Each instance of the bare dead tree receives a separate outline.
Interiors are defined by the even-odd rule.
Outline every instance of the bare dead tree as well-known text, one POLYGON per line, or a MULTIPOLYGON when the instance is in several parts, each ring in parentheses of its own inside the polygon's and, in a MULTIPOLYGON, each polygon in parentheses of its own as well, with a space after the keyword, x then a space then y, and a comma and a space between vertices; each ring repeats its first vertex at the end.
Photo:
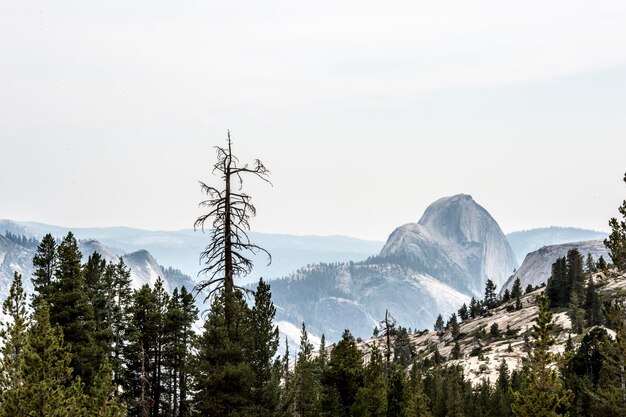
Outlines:
POLYGON ((386 309, 385 314, 385 318, 378 323, 377 329, 379 336, 381 335, 385 337, 386 344, 385 349, 386 368, 386 372, 388 372, 390 368, 391 357, 391 353, 392 347, 391 348, 392 337, 395 336, 396 330, 396 321, 394 317, 386 309))
POLYGON ((213 167, 212 173, 219 175, 223 185, 220 189, 200 182, 201 190, 209 197, 200 203, 199 207, 207 207, 209 212, 198 217, 194 224, 194 230, 201 229, 204 233, 206 223, 210 221, 211 231, 211 240, 199 257, 205 266, 198 274, 209 277, 196 285, 195 290, 198 294, 204 291, 206 300, 219 291, 232 293, 234 289, 246 290, 234 283, 235 277, 244 276, 251 272, 253 264, 249 256, 261 252, 265 253, 271 264, 271 255, 264 249, 252 243, 247 233, 250 229, 249 219, 257 213, 250 197, 242 191, 244 176, 249 175, 257 177, 271 185, 268 177, 270 173, 260 160, 256 159, 253 163, 240 165, 239 161, 232 153, 231 131, 227 131, 227 148, 216 146, 217 160, 213 167))

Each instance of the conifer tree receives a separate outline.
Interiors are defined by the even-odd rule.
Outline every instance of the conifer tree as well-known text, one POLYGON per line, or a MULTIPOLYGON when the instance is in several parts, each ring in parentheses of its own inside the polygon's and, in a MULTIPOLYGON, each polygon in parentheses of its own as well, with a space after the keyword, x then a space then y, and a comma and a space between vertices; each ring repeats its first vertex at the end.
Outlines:
POLYGON ((516 299, 522 296, 522 293, 521 282, 518 276, 514 281, 513 288, 512 286, 511 293, 511 297, 512 299, 516 299))
POLYGON ((485 288, 485 292, 484 305, 489 309, 496 307, 497 301, 496 286, 491 279, 488 279, 485 288))
POLYGON ((215 297, 205 323, 203 332, 198 339, 197 353, 194 357, 193 372, 194 393, 193 398, 194 409, 202 415, 218 416, 225 416, 236 413, 242 413, 254 406, 252 399, 252 391, 254 379, 254 373, 245 351, 249 343, 248 309, 241 293, 237 291, 229 293, 224 291, 215 297), (226 308, 228 304, 230 318, 226 318, 226 308))
POLYGON ((291 388, 294 392, 290 395, 294 403, 293 408, 297 416, 305 417, 318 417, 321 411, 320 397, 321 387, 319 382, 315 377, 315 364, 312 357, 313 345, 309 342, 305 324, 303 322, 301 334, 300 348, 291 383, 291 388))
POLYGON ((601 308, 601 304, 594 284, 591 278, 588 281, 585 293, 585 300, 584 304, 585 316, 587 322, 587 326, 590 327, 603 324, 603 320, 601 308))
POLYGON ((112 378, 112 370, 106 357, 99 370, 95 376, 88 396, 85 397, 85 408, 88 410, 84 417, 122 417, 126 416, 126 405, 120 404, 117 395, 117 387, 112 378))
POLYGON ((72 353, 72 360, 71 364, 75 375, 80 377, 82 382, 89 386, 93 377, 98 370, 103 356, 102 350, 95 342, 94 338, 96 329, 93 308, 90 302, 84 276, 81 269, 81 256, 76 239, 71 231, 66 236, 58 247, 58 260, 55 271, 55 279, 52 292, 49 296, 50 310, 50 320, 52 324, 58 324, 63 332, 65 342, 69 345, 72 353))
POLYGON ((72 378, 72 369, 69 364, 73 356, 63 342, 63 334, 60 327, 50 325, 48 305, 41 300, 35 308, 32 325, 27 334, 27 342, 23 356, 22 374, 23 384, 16 389, 8 391, 0 407, 0 416, 5 417, 25 416, 42 417, 49 417, 84 416, 87 412, 83 405, 85 400, 80 381, 72 378))
POLYGON ((345 330, 340 341, 332 349, 326 370, 323 376, 323 384, 324 388, 322 406, 323 415, 342 417, 348 417, 357 392, 363 383, 363 361, 361 352, 357 347, 355 339, 348 330, 345 330))
MULTIPOLYGON (((616 218, 610 218, 609 225, 611 228, 611 233, 608 238, 604 240, 604 244, 609 250, 609 254, 615 266, 620 270, 626 269, 626 199, 618 209, 623 219, 619 220, 616 218)), ((626 182, 626 173, 624 177, 624 182, 626 182)))
POLYGON ((411 346, 408 332, 406 328, 400 326, 397 330, 393 348, 394 350, 394 363, 399 365, 403 369, 407 367, 411 363, 413 359, 414 353, 412 346, 411 346))
POLYGON ((52 286, 54 274, 57 266, 57 246, 55 240, 51 234, 46 234, 38 246, 36 253, 33 259, 33 264, 34 272, 32 280, 35 292, 33 295, 32 304, 33 307, 37 306, 41 299, 49 300, 49 297, 52 286))
POLYGON ((19 273, 15 272, 9 294, 2 307, 2 312, 9 320, 0 324, 0 404, 7 399, 7 393, 18 389, 23 385, 24 381, 22 369, 24 357, 24 351, 27 343, 26 332, 29 322, 26 307, 26 296, 23 289, 22 282, 22 277, 19 273))
POLYGON ((441 314, 439 314, 434 325, 434 329, 438 334, 442 334, 444 330, 444 323, 443 318, 441 314))
POLYGON ((554 322, 548 308, 548 300, 543 294, 539 300, 539 312, 532 329, 531 334, 533 338, 532 351, 529 355, 529 361, 528 370, 524 374, 521 390, 513 392, 512 410, 515 416, 521 417, 534 416, 554 417, 564 415, 572 399, 572 392, 564 388, 563 383, 554 367, 555 358, 550 349, 554 344, 555 340, 551 333, 554 328, 554 322))
POLYGON ((358 389, 354 403, 351 408, 351 417, 383 417, 387 416, 387 385, 385 375, 385 370, 383 366, 381 353, 375 344, 370 353, 370 360, 364 371, 364 385, 358 389))
POLYGON ((402 417, 432 417, 428 404, 428 399, 424 393, 423 380, 422 375, 416 363, 414 363, 410 371, 408 380, 404 391, 405 393, 405 398, 402 409, 402 417))
POLYGON ((465 321, 469 319, 469 313, 467 305, 464 303, 460 309, 458 311, 459 318, 463 321, 465 321))
POLYGON ((279 388, 276 384, 277 380, 276 374, 280 372, 280 363, 274 360, 279 342, 279 334, 278 327, 273 324, 276 310, 271 299, 270 285, 260 279, 254 296, 255 302, 250 312, 251 345, 250 352, 250 363, 255 377, 253 389, 254 400, 261 413, 267 415, 277 410, 279 403, 279 388))

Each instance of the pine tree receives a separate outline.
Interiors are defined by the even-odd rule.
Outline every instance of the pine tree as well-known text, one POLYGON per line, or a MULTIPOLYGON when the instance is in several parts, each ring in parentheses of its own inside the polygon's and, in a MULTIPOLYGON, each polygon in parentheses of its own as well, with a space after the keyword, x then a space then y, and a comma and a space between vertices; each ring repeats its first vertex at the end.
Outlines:
POLYGON ((597 272, 596 263, 593 258, 591 254, 588 251, 587 255, 585 267, 587 273, 593 273, 597 272))
POLYGON ((245 354, 245 349, 249 344, 248 308, 239 290, 228 293, 224 291, 214 298, 210 312, 204 325, 204 329, 198 340, 196 356, 194 356, 193 375, 194 392, 193 401, 196 412, 202 415, 218 416, 225 416, 236 413, 242 413, 253 407, 252 396, 254 373, 248 359, 245 354), (230 316, 227 320, 226 313, 227 308, 230 316))
POLYGON ((493 308, 497 306, 497 301, 496 286, 491 279, 488 279, 485 288, 485 292, 484 305, 489 309, 493 308))
POLYGON ((434 329, 439 335, 443 334, 444 328, 444 323, 443 318, 441 314, 439 314, 434 325, 434 329))
POLYGON ((72 353, 72 360, 71 365, 75 375, 80 377, 82 382, 89 386, 95 374, 98 370, 104 353, 94 340, 96 328, 93 309, 88 296, 89 294, 81 268, 81 255, 77 242, 72 233, 70 231, 58 247, 58 261, 55 271, 55 278, 52 291, 49 296, 50 310, 50 320, 52 324, 59 325, 63 332, 65 342, 69 345, 72 353))
POLYGON ((84 417, 122 417, 126 416, 126 408, 125 404, 120 404, 117 395, 117 388, 112 376, 112 370, 106 358, 102 364, 98 372, 95 376, 90 391, 89 396, 85 396, 85 408, 88 410, 84 417))
POLYGON ((506 302, 510 301, 511 297, 511 295, 509 289, 506 289, 504 293, 502 298, 502 302, 506 302))
POLYGON ((458 341, 455 341, 455 343, 451 351, 451 359, 455 359, 453 360, 459 359, 462 357, 462 353, 458 341))
POLYGON ((321 387, 319 382, 315 377, 315 365, 312 358, 313 346, 308 339, 308 334, 304 323, 303 322, 301 332, 300 349, 297 360, 291 385, 293 392, 294 409, 296 414, 301 417, 315 417, 319 416, 321 410, 320 397, 321 387))
POLYGON ((2 307, 3 314, 10 319, 0 324, 0 404, 6 399, 7 393, 17 390, 23 385, 24 381, 22 369, 24 357, 24 351, 27 343, 26 332, 29 324, 26 307, 26 296, 23 289, 22 282, 22 277, 19 273, 15 272, 9 294, 2 307))
POLYGON ((511 298, 514 299, 520 298, 523 294, 522 293, 521 282, 518 276, 514 281, 514 283, 511 292, 511 298))
POLYGON ((350 410, 355 400, 356 394, 363 383, 363 361, 361 352, 358 348, 355 339, 347 329, 343 334, 341 339, 334 347, 331 352, 327 367, 324 373, 322 382, 324 387, 322 406, 323 415, 342 417, 348 417, 350 414, 350 410))
POLYGON ((50 325, 48 305, 41 300, 35 309, 32 325, 27 334, 27 342, 23 356, 22 374, 23 384, 17 388, 8 392, 0 406, 0 416, 13 417, 18 416, 51 417, 82 416, 87 414, 83 405, 85 400, 80 381, 72 378, 72 369, 69 364, 73 356, 63 342, 63 334, 60 327, 50 325))
POLYGON ((408 381, 405 388, 405 399, 403 404, 402 413, 402 417, 432 417, 428 404, 428 399, 424 393, 423 380, 422 375, 417 364, 414 363, 410 372, 408 381))
POLYGON ((41 299, 49 300, 49 297, 52 286, 54 274, 57 266, 57 246, 55 240, 51 234, 46 234, 37 248, 36 254, 33 259, 33 264, 34 272, 32 280, 35 292, 32 298, 32 306, 35 307, 41 299))
POLYGON ((510 396, 509 392, 511 387, 511 384, 509 370, 505 360, 503 359, 498 369, 498 379, 496 380, 495 389, 491 398, 491 400, 489 416, 498 417, 505 417, 512 416, 510 396))
MULTIPOLYGON (((626 269, 626 199, 619 208, 619 211, 623 218, 619 222, 617 218, 610 218, 609 225, 611 228, 611 233, 608 238, 604 240, 604 244, 609 250, 609 254, 615 266, 620 270, 626 269)), ((624 182, 626 182, 626 173, 624 177, 624 182)))
POLYGON ((555 359, 554 355, 549 349, 556 342, 552 334, 554 323, 548 308, 548 300, 543 294, 539 300, 540 306, 539 312, 532 329, 533 349, 529 356, 529 362, 528 369, 524 376, 521 389, 513 393, 513 399, 512 408, 514 415, 521 417, 533 416, 546 417, 563 415, 572 400, 572 393, 564 388, 563 383, 553 366, 555 359))
POLYGON ((411 363, 413 359, 414 353, 413 349, 410 343, 409 335, 407 329, 403 327, 399 327, 397 331, 393 346, 394 353, 394 357, 393 361, 397 364, 403 369, 407 367, 411 363))
POLYGON ((465 321, 469 319, 469 313, 467 305, 464 303, 460 309, 458 311, 459 318, 463 321, 465 321))
POLYGON ((279 370, 279 363, 273 359, 276 354, 279 342, 279 334, 278 327, 273 324, 276 310, 271 299, 270 285, 260 279, 255 292, 255 303, 250 313, 251 344, 250 357, 250 363, 255 377, 253 389, 254 400, 261 414, 268 415, 277 410, 279 403, 279 387, 274 383, 279 379, 274 376, 279 370))
POLYGON ((585 293, 585 304, 584 302, 585 317, 587 322, 587 326, 590 327, 603 324, 603 320, 601 308, 601 304, 594 284, 591 278, 588 281, 585 293))

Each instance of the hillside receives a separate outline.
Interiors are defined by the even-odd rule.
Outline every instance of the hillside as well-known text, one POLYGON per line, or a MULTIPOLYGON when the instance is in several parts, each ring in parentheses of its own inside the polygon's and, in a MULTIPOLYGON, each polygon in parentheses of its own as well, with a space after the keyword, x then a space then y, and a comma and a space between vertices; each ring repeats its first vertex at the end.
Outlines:
MULTIPOLYGON (((417 361, 432 358, 436 349, 446 359, 445 363, 449 365, 462 365, 465 377, 476 385, 486 378, 492 385, 498 377, 498 368, 503 359, 511 370, 520 369, 527 356, 525 336, 528 336, 538 312, 536 300, 544 291, 543 287, 521 297, 522 307, 519 311, 513 308, 513 300, 489 311, 486 315, 460 323, 459 335, 455 340, 450 329, 440 335, 434 331, 409 335, 410 342, 417 361), (461 354, 461 359, 450 359, 455 341, 459 343, 461 354), (500 334, 496 337, 490 336, 490 328, 497 323, 500 334)), ((614 270, 593 275, 601 301, 607 301, 623 295, 626 290, 626 274, 619 274, 614 270)), ((559 353, 564 352, 566 340, 571 336, 575 346, 584 336, 572 333, 570 320, 566 312, 557 311, 552 314, 557 327, 556 343, 552 350, 559 353)), ((359 347, 364 353, 367 363, 372 346, 376 345, 381 351, 385 351, 385 338, 373 338, 359 342, 359 347)))
POLYGON ((538 286, 546 282, 550 276, 552 264, 559 258, 567 255, 568 251, 575 249, 584 256, 590 253, 596 262, 601 256, 606 260, 610 259, 608 251, 602 240, 592 240, 594 241, 574 242, 563 244, 546 246, 528 254, 525 258, 523 263, 516 271, 500 288, 500 294, 503 294, 506 289, 511 289, 515 280, 519 278, 523 289, 528 285, 538 286))

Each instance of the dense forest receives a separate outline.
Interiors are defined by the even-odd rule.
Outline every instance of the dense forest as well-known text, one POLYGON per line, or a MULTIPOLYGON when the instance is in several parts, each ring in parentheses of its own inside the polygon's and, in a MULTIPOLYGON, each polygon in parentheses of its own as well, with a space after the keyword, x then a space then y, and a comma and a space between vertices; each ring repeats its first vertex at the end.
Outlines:
MULTIPOLYGON (((348 329, 332 347, 325 342, 315 351, 303 322, 299 351, 278 356, 279 332, 273 321, 276 311, 271 298, 271 287, 261 280, 253 291, 239 286, 237 279, 253 268, 245 253, 262 250, 247 239, 248 221, 255 212, 249 197, 241 191, 242 178, 249 174, 267 181, 268 172, 259 160, 243 165, 232 155, 230 137, 226 148, 217 148, 217 161, 214 167, 225 187, 219 189, 201 184, 208 198, 201 204, 210 210, 195 223, 198 228, 210 228, 210 240, 202 254, 206 278, 195 289, 176 288, 168 295, 161 282, 132 290, 129 271, 122 261, 108 264, 95 252, 83 264, 76 240, 70 231, 59 243, 50 234, 38 242, 34 276, 25 278, 16 273, 2 312, 10 319, 1 325, 0 416, 123 416, 160 417, 209 416, 325 416, 340 417, 375 416, 467 417, 506 416, 571 416, 624 415, 626 411, 626 335, 624 293, 605 300, 597 293, 594 273, 621 278, 626 269, 626 200, 619 209, 624 220, 610 219, 612 233, 606 241, 613 263, 595 263, 575 251, 556 261, 546 288, 527 288, 538 309, 533 325, 524 336, 528 352, 520 369, 509 369, 505 362, 500 365, 496 382, 471 383, 456 360, 462 358, 456 345, 448 359, 435 349, 427 355, 417 355, 410 342, 410 332, 386 316, 374 331, 379 342, 365 353, 348 329), (561 354, 554 351, 557 331, 552 313, 566 310, 575 334, 561 354), (206 298, 207 311, 200 315, 194 304, 194 294, 206 298), (21 280, 31 278, 35 293, 25 295, 21 280)), ((445 321, 439 316, 434 331, 460 338, 458 324, 490 314, 498 307, 521 309, 522 288, 519 282, 500 299, 493 283, 488 281, 483 301, 474 299, 445 321)), ((481 337, 499 337, 503 329, 495 328, 481 337)))

